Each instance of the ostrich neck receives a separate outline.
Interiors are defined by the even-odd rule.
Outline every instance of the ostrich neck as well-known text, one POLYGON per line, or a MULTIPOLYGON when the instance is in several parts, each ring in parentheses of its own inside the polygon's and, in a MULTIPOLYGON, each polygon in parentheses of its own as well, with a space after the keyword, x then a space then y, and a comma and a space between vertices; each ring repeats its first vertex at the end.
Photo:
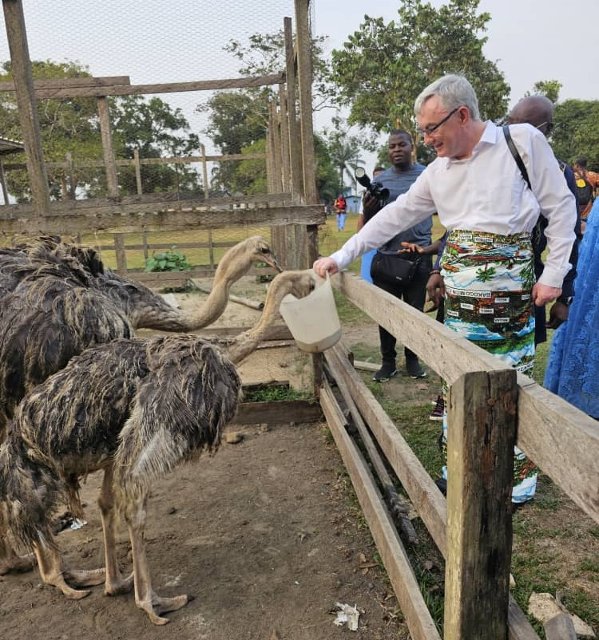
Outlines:
POLYGON ((270 328, 278 316, 278 310, 281 301, 288 291, 285 290, 269 290, 262 313, 259 320, 253 328, 243 333, 236 337, 227 349, 227 353, 230 359, 234 364, 238 364, 251 354, 266 336, 270 328))
POLYGON ((197 308, 189 312, 182 314, 182 321, 185 326, 184 330, 189 331, 196 330, 207 326, 213 322, 221 316, 227 306, 229 294, 232 282, 226 278, 222 278, 217 281, 216 276, 210 293, 204 302, 197 308))

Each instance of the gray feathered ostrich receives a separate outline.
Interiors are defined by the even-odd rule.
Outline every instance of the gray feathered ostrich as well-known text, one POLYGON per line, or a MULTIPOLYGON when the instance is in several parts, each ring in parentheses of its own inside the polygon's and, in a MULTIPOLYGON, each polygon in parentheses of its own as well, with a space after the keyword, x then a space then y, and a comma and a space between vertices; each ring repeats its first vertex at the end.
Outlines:
MULTIPOLYGON (((4 251, 0 256, 0 273, 10 274, 10 292, 4 295, 0 309, 0 442, 16 405, 29 390, 66 365, 70 358, 90 346, 132 336, 135 326, 152 327, 170 331, 193 330, 204 326, 221 315, 226 305, 231 284, 249 270, 252 264, 263 261, 278 268, 270 249, 261 237, 253 236, 232 247, 222 258, 217 269, 212 293, 198 309, 186 314, 174 309, 159 296, 148 289, 104 269, 95 251, 64 244, 49 236, 31 245, 4 251)), ((0 574, 31 568, 31 559, 17 558, 0 537, 0 574)))
POLYGON ((104 267, 100 257, 95 250, 63 242, 56 236, 42 236, 31 243, 19 245, 13 249, 0 249, 0 298, 15 290, 21 282, 26 281, 40 268, 45 268, 47 274, 49 265, 57 265, 58 270, 68 266, 82 270, 90 277, 85 285, 97 289, 111 297, 116 305, 120 307, 134 328, 144 328, 168 331, 191 332, 209 325, 221 316, 227 304, 231 286, 249 271, 253 264, 265 263, 279 271, 281 270, 269 246, 261 236, 252 236, 231 247, 222 257, 215 272, 211 293, 196 309, 186 312, 175 309, 160 296, 143 285, 104 267))
POLYGON ((180 335, 123 339, 88 349, 26 396, 19 405, 0 453, 0 511, 12 537, 34 550, 43 581, 60 589, 68 598, 79 599, 90 592, 68 586, 85 587, 105 581, 105 592, 112 596, 129 590, 134 583, 136 605, 145 611, 154 624, 167 624, 163 613, 181 608, 189 601, 186 595, 163 599, 153 592, 143 537, 146 499, 152 483, 184 460, 218 447, 224 425, 234 417, 242 386, 234 366, 251 353, 264 336, 287 292, 302 297, 310 291, 314 277, 311 271, 279 273, 269 287, 262 316, 254 328, 230 341, 225 356, 222 348, 194 335, 180 335), (77 496, 78 477, 100 469, 105 471, 99 502, 102 518, 105 549, 105 571, 71 571, 64 568, 50 528, 52 513, 62 498, 77 496), (115 557, 114 507, 121 511, 127 524, 132 547, 133 577, 122 578, 115 557))

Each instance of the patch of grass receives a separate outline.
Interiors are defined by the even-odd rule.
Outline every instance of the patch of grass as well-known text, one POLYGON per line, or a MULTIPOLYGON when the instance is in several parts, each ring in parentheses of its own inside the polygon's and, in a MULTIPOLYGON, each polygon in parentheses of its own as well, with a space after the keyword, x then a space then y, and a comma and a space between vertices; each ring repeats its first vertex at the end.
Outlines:
POLYGON ((334 296, 338 314, 342 325, 349 325, 362 324, 370 321, 369 316, 363 312, 350 302, 347 299, 344 295, 337 290, 333 289, 334 296))
POLYGON ((283 401, 294 400, 309 400, 315 402, 317 401, 310 392, 293 389, 288 387, 274 386, 270 387, 266 386, 261 388, 253 389, 244 392, 244 402, 251 402, 283 401))

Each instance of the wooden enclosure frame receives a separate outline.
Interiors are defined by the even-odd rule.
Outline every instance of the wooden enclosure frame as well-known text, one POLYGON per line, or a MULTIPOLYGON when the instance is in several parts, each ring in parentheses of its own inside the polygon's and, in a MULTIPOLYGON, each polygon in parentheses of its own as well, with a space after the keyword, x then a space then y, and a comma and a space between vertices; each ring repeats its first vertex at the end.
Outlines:
MULTIPOLYGON (((128 76, 34 81, 32 77, 22 0, 2 0, 10 49, 14 83, 0 83, 0 91, 16 91, 33 202, 26 205, 6 205, 0 208, 0 228, 6 235, 48 233, 77 235, 86 232, 106 231, 118 233, 260 225, 272 227, 273 248, 283 266, 290 268, 307 268, 316 257, 317 225, 325 222, 324 206, 319 205, 315 179, 311 85, 312 80, 309 21, 309 0, 295 0, 296 33, 294 42, 291 18, 284 18, 286 69, 282 73, 242 78, 155 84, 131 85, 128 76), (240 160, 239 156, 207 156, 204 148, 200 157, 118 160, 114 156, 107 98, 113 96, 267 86, 278 85, 278 99, 270 104, 266 155, 268 192, 264 197, 238 198, 183 197, 179 194, 141 194, 140 165, 145 164, 202 163, 205 190, 207 186, 206 162, 210 160, 240 160), (36 106, 37 100, 95 96, 97 101, 104 161, 83 162, 87 166, 103 165, 107 183, 107 198, 83 200, 50 201, 36 106), (134 196, 119 196, 117 166, 132 165, 136 170, 138 195, 134 196)), ((124 240, 115 237, 117 256, 124 240)), ((73 161, 68 156, 63 163, 67 169, 73 161)), ((126 270, 126 264, 121 261, 120 270, 126 270)))

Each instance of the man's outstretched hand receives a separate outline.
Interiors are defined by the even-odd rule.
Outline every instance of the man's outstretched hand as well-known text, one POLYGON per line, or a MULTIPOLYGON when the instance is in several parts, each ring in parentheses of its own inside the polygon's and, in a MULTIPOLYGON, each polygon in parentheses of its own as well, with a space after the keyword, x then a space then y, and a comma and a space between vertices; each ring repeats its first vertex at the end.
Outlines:
POLYGON ((338 272, 339 270, 337 263, 333 259, 329 257, 324 257, 316 260, 313 265, 313 269, 317 275, 323 278, 328 274, 332 275, 338 272))

